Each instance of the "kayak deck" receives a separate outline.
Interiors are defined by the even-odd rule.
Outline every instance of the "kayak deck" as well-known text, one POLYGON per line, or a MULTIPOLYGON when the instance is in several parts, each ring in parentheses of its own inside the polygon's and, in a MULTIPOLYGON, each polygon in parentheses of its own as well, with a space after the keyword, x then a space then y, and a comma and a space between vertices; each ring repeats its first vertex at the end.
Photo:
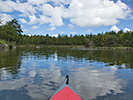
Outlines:
MULTIPOLYGON (((61 89, 56 92, 51 98, 50 100, 82 100, 80 98, 68 84, 66 84, 65 84, 62 88, 61 86, 61 89)), ((65 82, 67 83, 69 81, 65 82)))
POLYGON ((54 95, 50 100, 81 100, 79 96, 68 87, 70 86, 65 86, 65 87, 54 95))

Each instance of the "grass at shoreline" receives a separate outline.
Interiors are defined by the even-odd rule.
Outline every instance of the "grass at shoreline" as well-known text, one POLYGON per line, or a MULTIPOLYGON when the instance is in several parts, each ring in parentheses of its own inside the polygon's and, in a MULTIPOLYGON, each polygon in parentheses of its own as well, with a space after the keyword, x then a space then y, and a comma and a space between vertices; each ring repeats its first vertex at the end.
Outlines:
POLYGON ((126 47, 122 46, 120 47, 97 47, 95 48, 102 49, 122 49, 129 50, 133 50, 133 47, 126 47))
POLYGON ((55 48, 80 48, 84 46, 82 45, 44 45, 40 44, 42 45, 15 45, 18 47, 35 47, 40 46, 40 49, 42 47, 55 48))
MULTIPOLYGON (((40 48, 46 47, 47 48, 82 48, 80 49, 85 48, 87 48, 85 46, 81 45, 41 45, 43 44, 39 45, 35 45, 31 44, 33 45, 17 45, 17 47, 33 47, 37 48, 35 47, 40 46, 40 48)), ((133 47, 123 47, 125 46, 117 47, 99 47, 91 46, 87 49, 105 49, 105 50, 109 49, 113 50, 118 49, 133 50, 133 47)))
POLYGON ((0 44, 5 45, 9 44, 8 43, 7 41, 0 39, 0 44))
POLYGON ((29 47, 27 48, 31 47, 35 48, 39 46, 39 48, 46 48, 44 47, 49 48, 76 48, 85 49, 83 48, 88 49, 99 49, 103 50, 106 49, 104 50, 112 49, 110 50, 120 49, 129 50, 133 50, 133 47, 126 47, 122 46, 116 47, 106 47, 108 46, 103 47, 99 47, 93 46, 93 45, 88 48, 87 48, 83 45, 51 45, 37 44, 39 45, 32 44, 20 45, 16 45, 16 43, 12 42, 8 43, 8 41, 1 39, 0 40, 0 44, 5 45, 7 45, 7 48, 9 45, 9 48, 18 47, 29 47))

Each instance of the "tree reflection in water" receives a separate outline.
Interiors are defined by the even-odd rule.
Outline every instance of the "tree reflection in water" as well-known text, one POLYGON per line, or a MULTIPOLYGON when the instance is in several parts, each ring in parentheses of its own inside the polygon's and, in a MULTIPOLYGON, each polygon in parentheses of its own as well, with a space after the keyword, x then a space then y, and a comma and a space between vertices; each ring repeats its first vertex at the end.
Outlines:
MULTIPOLYGON (((119 50, 82 50, 60 49, 51 49, 45 48, 35 49, 31 48, 27 49, 23 48, 19 49, 19 48, 15 50, 5 51, 0 51, 0 75, 1 79, 0 84, 0 98, 4 98, 4 100, 8 100, 8 96, 14 100, 19 97, 20 97, 24 96, 18 100, 23 100, 23 97, 26 100, 43 100, 47 99, 57 90, 64 80, 65 75, 68 74, 70 75, 70 83, 76 92, 85 100, 95 99, 99 96, 105 96, 109 94, 115 95, 124 93, 123 88, 125 88, 127 84, 127 81, 122 78, 124 77, 118 78, 117 76, 118 70, 125 69, 132 69, 133 61, 132 63, 131 58, 133 58, 133 54, 131 51, 119 50), (14 94, 19 95, 15 98, 14 94)), ((130 75, 128 73, 127 77, 130 75)))

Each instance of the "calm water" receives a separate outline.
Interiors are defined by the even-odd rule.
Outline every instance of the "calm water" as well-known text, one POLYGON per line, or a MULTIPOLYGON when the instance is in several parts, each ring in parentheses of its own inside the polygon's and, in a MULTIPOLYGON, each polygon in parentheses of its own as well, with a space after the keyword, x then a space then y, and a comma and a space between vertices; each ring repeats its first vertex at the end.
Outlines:
POLYGON ((48 100, 52 94, 56 91, 63 82, 66 74, 70 75, 70 83, 73 88, 79 95, 83 100, 133 100, 133 51, 123 50, 87 50, 65 49, 58 49, 42 48, 38 49, 32 48, 18 48, 14 50, 7 50, 0 51, 0 100, 48 100))

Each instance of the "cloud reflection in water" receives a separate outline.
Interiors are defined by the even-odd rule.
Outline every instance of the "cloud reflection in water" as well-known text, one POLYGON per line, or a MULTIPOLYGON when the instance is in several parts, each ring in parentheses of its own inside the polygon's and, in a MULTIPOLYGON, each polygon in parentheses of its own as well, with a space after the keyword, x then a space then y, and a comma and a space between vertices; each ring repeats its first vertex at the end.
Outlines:
MULTIPOLYGON (((29 70, 27 73, 27 69, 23 69, 23 74, 19 76, 21 78, 13 80, 5 81, 0 82, 0 91, 7 90, 11 90, 18 91, 19 93, 20 89, 22 89, 27 91, 27 95, 31 97, 32 99, 37 100, 44 100, 49 98, 59 87, 64 80, 63 72, 66 72, 70 74, 70 83, 71 85, 78 94, 85 100, 95 99, 98 96, 103 96, 107 94, 111 94, 113 93, 114 95, 118 93, 123 93, 122 88, 123 88, 121 84, 121 83, 125 84, 124 83, 122 79, 117 79, 115 75, 115 71, 117 70, 114 70, 115 66, 110 67, 110 69, 105 68, 99 69, 96 68, 91 66, 85 67, 79 67, 75 69, 71 63, 65 70, 64 68, 55 66, 55 63, 51 62, 53 63, 49 63, 49 69, 47 68, 37 69, 35 65, 38 65, 38 63, 34 63, 34 68, 29 70), (29 76, 24 76, 24 75, 28 75, 29 76)), ((78 66, 82 66, 82 63, 81 65, 78 66)), ((60 65, 63 66, 63 65, 64 64, 60 65)))
POLYGON ((121 79, 116 79, 115 72, 111 67, 109 71, 105 68, 101 69, 102 70, 93 69, 85 67, 79 67, 81 68, 73 69, 75 70, 71 69, 76 72, 75 73, 71 73, 71 78, 72 82, 71 84, 74 89, 75 87, 75 91, 76 89, 79 95, 80 94, 81 97, 85 99, 84 100, 96 99, 97 96, 103 96, 107 94, 112 94, 112 90, 114 95, 118 93, 123 93, 123 91, 121 89, 123 88, 122 85, 119 84, 124 83, 122 84, 126 83, 121 79))

